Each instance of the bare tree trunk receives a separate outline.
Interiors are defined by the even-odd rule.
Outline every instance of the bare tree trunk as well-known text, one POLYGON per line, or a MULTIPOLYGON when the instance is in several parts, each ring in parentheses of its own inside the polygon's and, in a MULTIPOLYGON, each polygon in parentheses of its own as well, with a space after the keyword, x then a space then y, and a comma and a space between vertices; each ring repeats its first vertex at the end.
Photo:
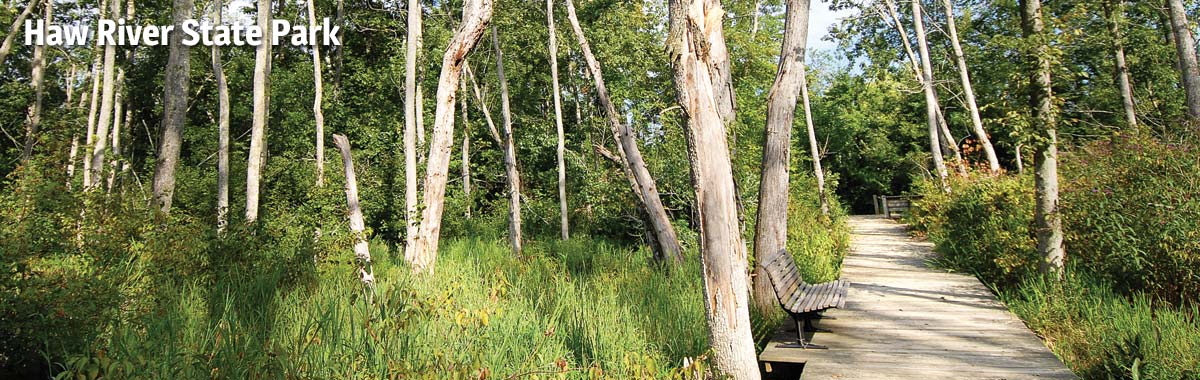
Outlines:
POLYGON ((667 41, 667 51, 673 65, 678 101, 687 117, 686 131, 693 183, 696 191, 696 211, 700 228, 700 247, 706 316, 716 376, 738 380, 760 378, 749 317, 747 262, 746 250, 741 237, 734 190, 734 181, 725 125, 721 117, 719 99, 709 69, 712 64, 709 49, 721 46, 722 26, 723 11, 718 0, 699 0, 695 1, 671 0, 669 4, 670 14, 670 30, 667 41))
POLYGON ((939 111, 933 85, 932 71, 925 35, 919 0, 912 0, 914 25, 918 42, 918 48, 920 55, 923 91, 925 95, 930 138, 931 150, 934 165, 941 185, 944 190, 949 188, 946 180, 948 175, 939 144, 939 125, 938 121, 939 111))
MULTIPOLYGON (((21 158, 22 163, 26 162, 31 158, 36 137, 39 131, 44 95, 44 77, 46 62, 45 56, 46 44, 35 45, 31 73, 31 85, 35 94, 35 101, 30 107, 26 128, 25 143, 21 158)), ((44 13, 44 21, 48 26, 53 17, 53 1, 45 0, 44 13)), ((30 0, 31 5, 27 9, 34 3, 43 0, 30 0)), ((7 38, 6 45, 11 42, 7 38)), ((0 59, 0 65, 4 61, 0 59)), ((6 54, 8 52, 0 52, 6 54)))
POLYGON ((754 7, 752 11, 752 17, 751 36, 755 36, 759 27, 759 23, 761 4, 761 0, 755 0, 754 7))
POLYGON ((1136 129, 1138 125, 1135 107, 1135 102, 1130 81, 1129 70, 1123 45, 1124 38, 1120 30, 1120 26, 1123 22, 1124 16, 1124 0, 1107 0, 1102 3, 1111 39, 1115 63, 1115 77, 1121 96, 1127 126, 1131 129, 1136 129))
MULTIPOLYGON (((165 92, 163 101, 164 107, 163 130, 153 183, 153 201, 162 213, 169 215, 175 187, 175 173, 183 141, 183 131, 186 124, 186 116, 188 105, 188 92, 190 77, 190 48, 183 43, 184 33, 171 33, 170 50, 164 81, 165 92)), ((174 0, 172 13, 176 30, 181 30, 184 22, 191 18, 194 6, 192 0, 174 0)))
POLYGON ((806 120, 810 152, 818 188, 818 194, 822 215, 828 217, 830 213, 830 205, 828 199, 828 194, 825 183, 825 176, 821 160, 821 153, 819 148, 812 116, 809 95, 806 68, 806 64, 802 63, 800 68, 801 72, 801 92, 806 120))
POLYGON ((480 107, 481 111, 484 115, 489 134, 495 144, 502 149, 503 141, 500 135, 481 91, 470 67, 469 63, 464 62, 463 75, 467 75, 467 80, 471 82, 474 95, 480 107))
MULTIPOLYGON (((21 30, 27 17, 31 14, 34 8, 41 0, 29 0, 22 12, 14 19, 9 32, 0 46, 0 65, 3 65, 7 57, 11 53, 13 46, 13 42, 19 30, 21 30)), ((45 25, 49 25, 48 20, 45 25)))
MULTIPOLYGON (((214 44, 211 48, 211 58, 214 75, 216 79, 218 100, 218 149, 217 208, 217 231, 219 236, 224 236, 228 223, 229 197, 229 165, 230 125, 230 104, 227 79, 221 58, 220 47, 214 44)), ((221 25, 224 2, 219 0, 213 2, 213 16, 214 24, 221 25)))
POLYGON ((125 72, 124 68, 118 67, 118 71, 115 89, 115 104, 111 140, 109 163, 109 170, 106 182, 106 193, 111 193, 116 181, 121 159, 121 146, 122 116, 124 112, 125 95, 124 90, 125 72))
POLYGON ((565 140, 562 113, 561 98, 558 75, 557 55, 557 41, 553 7, 554 0, 546 0, 547 19, 549 42, 549 62, 551 67, 552 87, 557 135, 557 145, 558 187, 560 210, 560 226, 561 238, 565 240, 569 239, 568 203, 566 196, 565 140))
POLYGON ((492 0, 464 0, 463 20, 449 43, 442 60, 436 103, 435 119, 427 163, 425 186, 425 207, 422 212, 421 224, 413 255, 410 260, 414 273, 432 272, 436 258, 444 206, 444 200, 450 156, 450 149, 454 142, 453 131, 455 90, 458 86, 467 55, 477 44, 491 19, 493 4, 492 0))
MULTIPOLYGON (((107 144, 109 129, 112 118, 114 91, 115 45, 106 45, 104 49, 104 58, 103 81, 99 113, 96 126, 95 144, 92 149, 92 154, 90 168, 90 182, 84 184, 85 190, 90 191, 99 185, 104 164, 105 151, 107 144)), ((121 14, 119 1, 111 0, 109 6, 110 18, 115 19, 121 14)))
MULTIPOLYGON (((655 181, 648 171, 632 130, 620 121, 620 117, 608 94, 599 63, 593 55, 576 15, 573 0, 567 0, 568 17, 595 83, 599 101, 604 108, 618 146, 618 151, 627 167, 627 175, 631 180, 646 213, 658 244, 657 250, 660 257, 678 263, 683 261, 682 248, 660 198, 655 181)), ((709 68, 705 69, 704 74, 709 75, 709 68)), ((729 97, 726 102, 732 102, 729 97)))
POLYGON ((1000 168, 999 162, 993 146, 983 125, 965 58, 959 39, 951 0, 942 0, 947 20, 948 31, 959 72, 964 92, 964 96, 971 119, 975 135, 983 148, 989 164, 990 171, 994 174, 999 172, 1000 168))
MULTIPOLYGON (((100 93, 102 83, 103 57, 103 49, 99 43, 99 38, 92 50, 93 60, 91 71, 92 84, 91 88, 85 142, 83 164, 83 178, 82 183, 85 190, 91 182, 91 170, 92 152, 94 141, 96 121, 96 117, 98 112, 100 93)), ((99 17, 102 19, 106 17, 108 0, 102 0, 99 17)))
POLYGON ((417 62, 419 51, 419 45, 418 41, 421 37, 421 16, 419 0, 408 0, 407 31, 405 67, 405 123, 403 137, 405 165, 405 208, 406 234, 405 257, 410 263, 415 261, 415 250, 418 231, 418 208, 419 198, 417 162, 418 150, 418 143, 416 139, 416 127, 418 106, 417 89, 417 62))
POLYGON ((770 313, 776 306, 775 294, 763 264, 780 254, 786 254, 789 194, 789 176, 791 157, 791 134, 798 94, 804 85, 804 62, 806 54, 810 0, 788 0, 787 4, 782 45, 775 81, 767 95, 768 104, 764 137, 758 212, 754 246, 756 264, 754 269, 753 300, 756 308, 763 313, 770 313))
MULTIPOLYGON (((255 68, 253 88, 253 112, 250 147, 247 161, 246 202, 245 218, 248 223, 256 222, 258 217, 260 179, 266 147, 266 130, 268 126, 269 100, 269 78, 271 70, 271 43, 262 43, 256 48, 255 68)), ((272 15, 271 0, 257 0, 257 24, 264 29, 264 42, 272 39, 270 27, 272 15)))
POLYGON ((503 62, 504 56, 498 38, 496 28, 493 24, 491 31, 491 35, 495 53, 498 79, 501 92, 501 100, 503 125, 502 132, 504 156, 509 199, 509 237, 514 256, 520 257, 522 250, 522 224, 520 199, 521 191, 521 183, 516 160, 516 155, 509 99, 509 95, 503 62))
POLYGON ((1167 0, 1169 17, 1171 22, 1183 85, 1185 90, 1189 117, 1192 122, 1200 122, 1200 66, 1197 61, 1194 39, 1187 20, 1186 10, 1181 0, 1167 0))
POLYGON ((1035 165, 1035 222, 1038 252, 1042 259, 1039 268, 1044 275, 1062 279, 1064 257, 1062 223, 1058 208, 1059 191, 1057 165, 1056 117, 1053 102, 1051 75, 1052 63, 1044 37, 1045 27, 1042 18, 1041 0, 1020 0, 1024 33, 1026 38, 1036 43, 1031 54, 1030 60, 1033 65, 1030 72, 1031 99, 1035 129, 1039 134, 1034 157, 1035 165))
POLYGON ((467 103, 468 93, 466 85, 466 81, 461 81, 459 90, 460 96, 460 106, 462 110, 463 130, 463 139, 461 153, 461 168, 464 197, 466 201, 466 208, 465 215, 468 219, 472 216, 471 212, 473 200, 471 196, 470 155, 470 147, 471 133, 468 115, 467 103))
POLYGON ((374 288, 374 279, 368 242, 366 237, 364 220, 358 196, 355 171, 353 166, 350 143, 345 135, 333 134, 333 141, 341 153, 345 174, 345 189, 348 205, 348 212, 351 232, 354 237, 354 244, 353 248, 358 266, 360 279, 367 288, 374 288))
MULTIPOLYGON (((314 77, 314 97, 313 110, 315 123, 316 169, 316 185, 323 188, 324 180, 324 129, 323 100, 324 93, 323 88, 322 62, 320 52, 320 44, 314 40, 311 45, 314 77)), ((309 26, 312 30, 316 30, 317 26, 317 16, 314 3, 315 0, 308 0, 307 5, 307 12, 309 16, 309 26)))

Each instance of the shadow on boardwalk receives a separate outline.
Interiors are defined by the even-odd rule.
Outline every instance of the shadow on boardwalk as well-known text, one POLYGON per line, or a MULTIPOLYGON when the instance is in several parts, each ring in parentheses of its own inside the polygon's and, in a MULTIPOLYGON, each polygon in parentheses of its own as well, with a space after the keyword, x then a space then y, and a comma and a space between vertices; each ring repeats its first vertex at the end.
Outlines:
POLYGON ((817 326, 833 331, 813 335, 812 343, 828 346, 828 351, 778 347, 795 341, 795 332, 781 332, 767 346, 759 359, 774 372, 768 378, 795 378, 795 370, 803 368, 802 379, 1072 379, 1076 378, 1050 350, 978 280, 970 275, 947 273, 927 266, 926 260, 932 253, 932 245, 909 238, 903 225, 890 220, 869 216, 857 216, 850 219, 853 230, 852 251, 843 264, 842 278, 852 283, 846 308, 826 312, 837 319, 822 320, 817 326))

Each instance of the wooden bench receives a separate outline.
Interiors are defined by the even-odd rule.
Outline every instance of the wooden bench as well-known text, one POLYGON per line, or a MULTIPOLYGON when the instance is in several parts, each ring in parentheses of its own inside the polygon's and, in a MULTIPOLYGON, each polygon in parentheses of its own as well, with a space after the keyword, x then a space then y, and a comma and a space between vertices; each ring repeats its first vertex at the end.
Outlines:
POLYGON ((812 324, 812 319, 829 318, 819 314, 822 310, 845 307, 849 282, 842 280, 817 284, 808 284, 802 278, 792 256, 785 250, 780 250, 763 265, 767 272, 778 299, 783 309, 788 312, 797 326, 797 344, 780 346, 811 349, 824 349, 828 347, 812 344, 804 338, 804 332, 828 331, 815 328, 812 324))
POLYGON ((913 202, 923 198, 919 195, 911 195, 889 196, 884 195, 872 197, 876 215, 882 215, 887 218, 898 218, 904 214, 908 209, 912 207, 913 202))

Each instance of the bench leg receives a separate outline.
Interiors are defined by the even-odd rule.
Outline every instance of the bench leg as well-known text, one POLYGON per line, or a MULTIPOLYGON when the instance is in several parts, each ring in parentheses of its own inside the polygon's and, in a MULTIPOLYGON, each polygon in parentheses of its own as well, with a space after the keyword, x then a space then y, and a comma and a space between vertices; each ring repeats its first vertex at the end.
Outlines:
POLYGON ((813 328, 810 318, 804 317, 799 318, 793 318, 797 326, 797 342, 792 344, 785 344, 777 346, 783 348, 823 349, 828 349, 828 347, 811 343, 804 336, 805 332, 813 332, 808 329, 813 328))
POLYGON ((802 332, 833 332, 829 329, 819 328, 813 325, 812 321, 814 318, 818 319, 822 317, 816 313, 813 313, 806 315, 802 318, 804 322, 803 321, 802 332))

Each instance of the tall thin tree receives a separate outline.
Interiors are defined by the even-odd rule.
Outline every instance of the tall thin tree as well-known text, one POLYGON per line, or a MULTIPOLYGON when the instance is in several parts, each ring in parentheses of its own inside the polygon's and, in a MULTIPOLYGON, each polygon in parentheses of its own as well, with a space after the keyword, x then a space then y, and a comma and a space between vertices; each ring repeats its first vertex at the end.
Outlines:
MULTIPOLYGON (((265 159, 266 145, 266 130, 268 126, 269 86, 269 78, 271 70, 271 43, 260 43, 256 50, 253 85, 253 109, 250 146, 247 162, 246 199, 245 219, 249 223, 254 223, 258 218, 261 174, 265 159)), ((270 41, 272 37, 271 24, 272 0, 257 0, 257 25, 263 29, 264 42, 270 41)))
POLYGON ((749 320, 747 261, 746 249, 742 240, 734 189, 734 181, 726 128, 719 111, 718 96, 713 92, 719 90, 709 70, 713 63, 710 59, 709 49, 722 44, 714 39, 723 37, 722 28, 723 11, 719 0, 669 0, 670 28, 667 42, 667 52, 672 62, 678 103, 687 119, 685 126, 700 235, 700 245, 705 311, 716 377, 743 380, 761 379, 749 320))
MULTIPOLYGON (((183 141, 183 132, 186 122, 186 116, 188 105, 188 93, 190 74, 190 48, 183 43, 184 33, 171 33, 170 48, 164 81, 164 102, 163 131, 160 142, 153 184, 153 200, 162 213, 170 213, 175 186, 175 173, 183 141)), ((182 24, 192 18, 193 6, 192 0, 174 0, 172 13, 176 30, 182 30, 182 24)))
POLYGON ((553 6, 554 0, 546 0, 546 4, 548 35, 549 59, 552 82, 552 92, 554 107, 557 138, 556 154, 558 173, 558 189, 560 212, 560 233, 563 240, 569 239, 568 203, 566 193, 565 143, 565 138, 562 114, 561 97, 558 74, 557 33, 555 25, 553 6))
POLYGON ((504 67, 504 55, 499 40, 497 28, 492 25, 491 34, 495 54, 497 73, 501 94, 501 105, 503 124, 501 135, 503 140, 504 160, 508 188, 509 204, 509 235, 510 243, 514 255, 520 257, 522 250, 522 245, 521 190, 520 176, 518 171, 514 135, 507 83, 504 67))
MULTIPOLYGON (((105 161, 104 159, 112 118, 114 95, 114 75, 116 47, 111 44, 104 46, 101 98, 96 126, 95 143, 92 149, 89 182, 85 184, 85 189, 92 190, 100 184, 105 161)), ((112 0, 109 3, 109 16, 113 19, 119 17, 121 10, 120 1, 112 0)))
POLYGON ((939 108, 933 85, 932 68, 926 41, 920 2, 919 0, 912 0, 913 17, 914 27, 917 38, 917 44, 921 61, 922 87, 926 99, 927 119, 929 128, 932 159, 938 178, 943 189, 948 189, 946 168, 939 143, 939 134, 943 132, 939 131, 939 108))
MULTIPOLYGON (((44 78, 46 62, 46 43, 34 45, 30 82, 35 94, 35 98, 29 110, 26 122, 26 133, 24 147, 21 157, 22 162, 28 161, 31 157, 41 121, 44 93, 44 78)), ((49 26, 53 16, 53 0, 31 0, 30 3, 44 2, 44 23, 49 26)))
MULTIPOLYGON (((230 125, 230 104, 228 84, 222 61, 220 48, 217 44, 213 44, 211 51, 212 68, 216 79, 218 102, 218 157, 217 164, 218 168, 217 187, 217 228, 218 234, 224 234, 228 224, 229 194, 229 165, 230 125)), ((214 0, 212 14, 214 24, 220 26, 223 22, 223 0, 214 0)))
POLYGON ((983 125, 965 57, 958 35, 953 8, 952 0, 942 0, 947 22, 947 32, 950 40, 963 89, 963 93, 975 136, 985 153, 989 166, 989 170, 993 173, 998 173, 1000 169, 999 162, 995 150, 983 125))
POLYGON ((1114 59, 1115 80, 1121 96, 1126 124, 1130 129, 1136 129, 1138 125, 1135 103, 1126 56, 1124 49, 1124 37, 1120 29, 1125 20, 1124 0, 1104 0, 1102 5, 1106 22, 1110 36, 1114 59))
POLYGON ((1054 107, 1051 76, 1052 66, 1047 35, 1042 17, 1042 0, 1020 0, 1023 32, 1032 45, 1030 53, 1030 97, 1034 126, 1039 135, 1035 142, 1036 148, 1034 155, 1035 175, 1035 222, 1038 254, 1042 257, 1039 267, 1044 275, 1061 278, 1063 273, 1064 256, 1062 222, 1058 207, 1059 195, 1057 160, 1056 112, 1054 107))
POLYGON ((1186 96, 1186 101, 1188 108, 1188 115, 1192 122, 1200 124, 1200 64, 1198 64, 1195 46, 1195 39, 1187 19, 1187 13, 1182 0, 1167 0, 1168 11, 1174 38, 1182 81, 1186 96))
POLYGON ((404 112, 405 116, 403 136, 405 171, 405 211, 406 233, 405 257, 411 262, 414 258, 418 228, 418 208, 419 198, 417 162, 418 148, 416 124, 418 116, 417 97, 417 62, 419 51, 419 46, 418 42, 421 38, 421 7, 420 0, 408 0, 407 28, 405 66, 405 89, 404 112))
MULTIPOLYGON (((325 123, 323 111, 323 105, 324 89, 320 48, 320 43, 314 39, 310 44, 313 66, 314 94, 313 110, 315 125, 316 186, 321 187, 324 183, 324 131, 325 123)), ((310 30, 317 30, 317 15, 315 5, 315 0, 307 0, 307 9, 310 30)))

